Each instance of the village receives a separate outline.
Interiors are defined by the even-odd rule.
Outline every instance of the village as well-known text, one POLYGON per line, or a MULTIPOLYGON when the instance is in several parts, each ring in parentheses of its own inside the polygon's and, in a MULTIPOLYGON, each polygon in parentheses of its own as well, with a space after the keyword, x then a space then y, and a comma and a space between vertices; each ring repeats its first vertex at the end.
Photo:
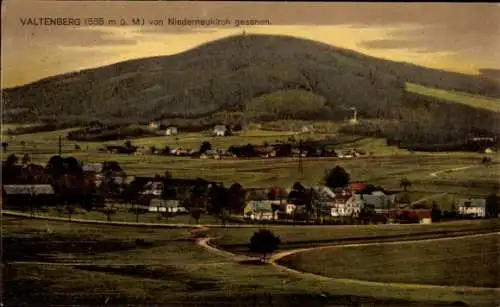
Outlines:
POLYGON ((430 223, 445 220, 498 216, 498 199, 462 197, 456 199, 452 211, 442 211, 436 202, 423 206, 409 200, 407 191, 412 182, 405 178, 399 179, 402 190, 391 191, 367 182, 352 180, 346 170, 339 165, 327 171, 325 177, 318 185, 306 187, 297 181, 291 187, 277 187, 245 188, 236 182, 227 188, 221 183, 205 180, 201 178, 189 179, 173 178, 167 170, 163 175, 148 176, 128 176, 117 161, 98 163, 83 163, 72 157, 53 156, 45 165, 31 163, 29 156, 25 155, 21 161, 13 153, 2 163, 3 183, 2 208, 38 211, 53 207, 70 215, 78 209, 100 211, 110 219, 116 211, 127 210, 136 214, 138 220, 140 214, 158 214, 159 219, 188 213, 198 222, 200 215, 205 214, 218 218, 221 222, 252 223, 374 224, 381 223, 430 223))

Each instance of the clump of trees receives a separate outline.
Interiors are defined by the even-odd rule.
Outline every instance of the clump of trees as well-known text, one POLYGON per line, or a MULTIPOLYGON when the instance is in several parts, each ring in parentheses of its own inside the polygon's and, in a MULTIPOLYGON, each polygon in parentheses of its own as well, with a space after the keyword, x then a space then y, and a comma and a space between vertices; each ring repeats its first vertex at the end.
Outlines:
POLYGON ((261 258, 263 261, 267 261, 267 255, 273 252, 278 249, 278 248, 281 243, 281 239, 277 236, 273 234, 270 230, 266 229, 260 229, 259 231, 255 232, 251 238, 250 237, 250 242, 249 247, 251 252, 262 254, 261 258))
POLYGON ((350 181, 350 175, 345 169, 340 166, 337 166, 327 171, 324 178, 325 185, 331 188, 340 188, 344 187, 348 185, 350 181))

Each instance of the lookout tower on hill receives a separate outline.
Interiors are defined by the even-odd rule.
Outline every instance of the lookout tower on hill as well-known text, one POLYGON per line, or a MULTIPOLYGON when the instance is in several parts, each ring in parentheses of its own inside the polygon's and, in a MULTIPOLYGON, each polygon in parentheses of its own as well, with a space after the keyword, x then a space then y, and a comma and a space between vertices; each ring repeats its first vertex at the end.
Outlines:
POLYGON ((354 107, 352 107, 349 109, 353 111, 353 116, 350 120, 349 118, 349 123, 352 124, 356 124, 358 123, 357 114, 357 109, 354 107))

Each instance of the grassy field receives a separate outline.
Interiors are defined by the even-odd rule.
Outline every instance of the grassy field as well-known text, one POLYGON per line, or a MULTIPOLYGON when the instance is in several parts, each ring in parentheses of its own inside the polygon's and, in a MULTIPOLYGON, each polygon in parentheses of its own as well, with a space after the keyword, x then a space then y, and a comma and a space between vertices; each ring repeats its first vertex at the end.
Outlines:
POLYGON ((278 271, 265 265, 252 265, 235 262, 231 259, 209 253, 189 240, 188 231, 181 229, 153 229, 96 225, 89 226, 72 223, 19 219, 3 217, 2 222, 3 248, 3 279, 5 283, 3 302, 9 306, 25 304, 38 305, 42 302, 47 305, 61 304, 70 305, 78 304, 139 305, 198 306, 202 303, 207 306, 317 306, 351 306, 353 301, 373 306, 450 306, 451 302, 461 301, 478 306, 489 306, 490 298, 477 294, 456 293, 446 290, 393 289, 389 287, 351 285, 340 282, 312 280, 278 271), (26 263, 26 261, 51 262, 55 264, 26 263))
POLYGON ((272 231, 281 238, 282 243, 295 247, 294 245, 317 243, 326 243, 330 241, 345 239, 351 239, 403 235, 409 235, 439 232, 468 231, 472 231, 480 229, 499 229, 500 225, 497 221, 483 220, 469 220, 434 224, 428 225, 415 224, 399 225, 353 225, 331 226, 289 226, 271 225, 257 226, 253 228, 225 229, 211 229, 208 234, 218 237, 217 244, 228 247, 248 244, 250 238, 254 232, 263 227, 272 231))
POLYGON ((499 234, 492 234, 488 236, 477 238, 459 238, 451 240, 400 245, 378 245, 314 250, 296 254, 283 259, 283 263, 299 270, 332 277, 345 278, 382 282, 393 282, 438 285, 486 287, 496 288, 500 287, 500 268, 498 262, 498 256, 500 251, 499 234))
MULTIPOLYGON (((150 155, 140 157, 136 156, 100 153, 95 150, 103 143, 78 143, 83 148, 89 145, 89 150, 75 151, 73 143, 64 145, 63 154, 73 156, 86 162, 100 162, 108 160, 117 160, 129 175, 154 175, 168 169, 177 177, 184 178, 202 177, 231 184, 237 181, 248 187, 268 186, 272 184, 288 186, 299 180, 307 184, 318 184, 322 179, 325 170, 340 164, 349 171, 353 180, 367 180, 395 189, 403 176, 416 181, 413 190, 432 194, 437 190, 427 176, 431 171, 477 164, 483 155, 477 154, 409 154, 405 151, 385 146, 383 140, 363 139, 353 144, 347 142, 339 148, 347 148, 358 147, 375 153, 373 157, 345 160, 330 158, 310 158, 304 159, 303 173, 298 169, 298 160, 293 158, 279 158, 270 160, 260 159, 243 159, 211 160, 150 155)), ((215 148, 238 144, 271 142, 278 138, 286 139, 290 135, 280 132, 272 132, 254 131, 240 136, 212 138, 197 134, 179 135, 177 142, 174 137, 160 137, 139 139, 132 142, 141 145, 154 145, 160 148, 166 144, 171 146, 178 142, 180 146, 197 148, 203 140, 210 140, 215 148)), ((57 135, 63 132, 49 132, 16 136, 10 143, 9 152, 17 154, 29 153, 35 162, 46 162, 52 155, 57 153, 57 135), (26 141, 25 145, 21 146, 21 141, 26 141)), ((492 175, 485 177, 474 172, 472 179, 489 181, 470 188, 484 193, 498 169, 493 167, 488 170, 492 175)), ((456 177, 448 179, 449 187, 444 187, 444 183, 437 189, 441 192, 445 189, 465 191, 460 185, 456 190, 453 186, 456 180, 471 178, 462 176, 465 172, 456 172, 456 177)))
POLYGON ((406 89, 407 91, 440 99, 450 102, 458 103, 468 105, 476 108, 480 108, 485 109, 496 112, 500 112, 500 99, 488 98, 489 97, 475 95, 462 92, 450 91, 439 89, 427 87, 421 85, 410 83, 406 83, 406 89))

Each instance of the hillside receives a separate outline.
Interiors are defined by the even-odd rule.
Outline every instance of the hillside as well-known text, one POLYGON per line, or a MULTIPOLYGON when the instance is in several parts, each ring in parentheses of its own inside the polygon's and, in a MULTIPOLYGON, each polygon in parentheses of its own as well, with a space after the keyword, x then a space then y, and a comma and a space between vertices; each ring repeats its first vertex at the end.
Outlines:
POLYGON ((401 122, 422 120, 443 122, 442 112, 449 114, 446 123, 450 122, 463 133, 467 129, 474 128, 491 133, 499 119, 497 113, 476 105, 466 104, 443 100, 434 93, 424 95, 406 92, 406 83, 412 83, 424 87, 496 98, 500 98, 500 81, 485 77, 468 75, 425 68, 410 64, 387 61, 308 40, 283 36, 257 35, 239 35, 211 42, 177 55, 140 59, 53 77, 3 91, 4 107, 4 119, 27 121, 47 117, 78 121, 103 120, 109 121, 126 119, 131 122, 168 118, 185 126, 194 123, 199 126, 211 125, 217 120, 228 117, 223 113, 245 113, 252 120, 279 120, 284 118, 315 119, 321 113, 322 120, 345 119, 348 108, 357 107, 359 118, 374 119, 394 119, 401 122), (309 104, 294 111, 291 105, 309 104))
POLYGON ((500 97, 499 84, 489 79, 424 68, 409 64, 392 62, 367 56, 351 51, 308 40, 282 36, 248 35, 234 36, 209 43, 177 55, 133 60, 93 69, 52 77, 27 85, 3 91, 5 109, 28 108, 40 116, 61 115, 86 116, 94 118, 127 117, 149 119, 159 114, 172 115, 193 115, 211 112, 224 107, 239 105, 257 96, 280 90, 301 89, 313 92, 327 98, 326 103, 333 107, 344 104, 364 107, 367 116, 376 115, 378 109, 400 104, 405 82, 411 82, 426 86, 472 93, 493 97, 500 97))

